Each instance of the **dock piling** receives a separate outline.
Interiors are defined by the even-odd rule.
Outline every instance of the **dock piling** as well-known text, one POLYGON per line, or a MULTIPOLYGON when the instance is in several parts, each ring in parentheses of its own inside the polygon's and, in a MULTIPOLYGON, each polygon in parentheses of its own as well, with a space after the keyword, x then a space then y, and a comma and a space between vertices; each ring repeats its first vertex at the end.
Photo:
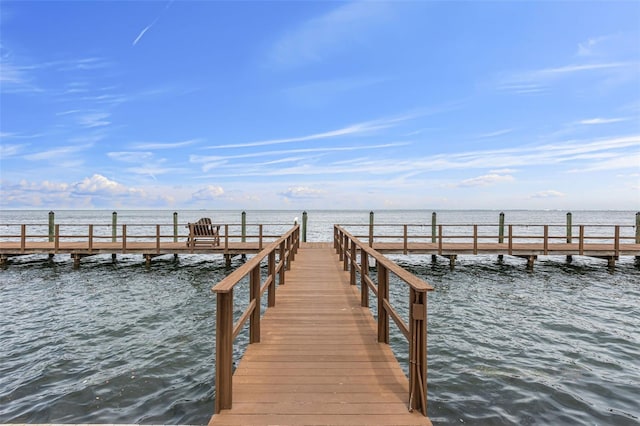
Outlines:
MULTIPOLYGON (((572 243, 572 214, 573 213, 569 212, 566 215, 566 234, 567 238, 566 241, 568 244, 572 243)), ((572 256, 567 254, 566 259, 567 263, 571 263, 572 261, 572 256)))
MULTIPOLYGON (((505 219, 505 215, 502 211, 499 215, 499 222, 498 243, 502 244, 503 242, 504 244, 504 233, 505 219)), ((501 255, 498 255, 498 262, 502 262, 504 257, 501 253, 501 255)))
POLYGON ((306 211, 303 211, 302 218, 302 242, 307 242, 307 224, 308 216, 306 211))
POLYGON ((374 212, 372 211, 370 211, 369 220, 369 246, 372 247, 373 247, 374 224, 374 212))
POLYGON ((243 243, 246 242, 246 211, 243 211, 241 214, 241 240, 243 243))
POLYGON ((48 241, 53 243, 54 239, 54 231, 55 217, 55 213, 51 210, 48 214, 48 241))

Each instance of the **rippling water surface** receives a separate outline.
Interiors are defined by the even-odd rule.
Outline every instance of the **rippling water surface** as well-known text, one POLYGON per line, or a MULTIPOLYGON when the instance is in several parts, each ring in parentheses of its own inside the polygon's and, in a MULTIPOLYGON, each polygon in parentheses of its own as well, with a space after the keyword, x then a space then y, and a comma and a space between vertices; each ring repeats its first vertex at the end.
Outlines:
MULTIPOLYGON (((206 424, 214 408, 215 298, 209 289, 241 262, 236 259, 229 270, 220 256, 183 255, 157 257, 147 270, 141 256, 124 255, 113 265, 110 255, 85 258, 77 271, 68 256, 57 256, 51 261, 42 256, 16 257, 0 275, 0 422, 55 423, 133 423, 206 424)), ((526 270, 524 260, 506 257, 501 263, 493 256, 459 257, 453 272, 446 260, 417 255, 392 257, 400 264, 436 287, 429 295, 428 345, 429 357, 429 414, 435 424, 580 424, 638 425, 640 419, 640 269, 633 258, 622 258, 611 271, 604 260, 576 257, 570 266, 562 257, 540 257, 531 273, 526 270)), ((333 223, 368 223, 368 212, 309 212, 309 241, 330 241, 333 223)), ((634 224, 634 212, 575 212, 573 223, 634 224)), ((497 223, 497 212, 439 212, 439 221, 452 223, 497 223)), ((430 223, 431 212, 376 212, 376 223, 430 223)), ((564 224, 563 212, 507 212, 507 221, 564 224)), ((46 212, 0 212, 0 223, 46 223, 46 212)), ((82 220, 86 223, 110 223, 110 212, 58 212, 57 220, 82 220)), ((138 223, 171 223, 171 212, 126 212, 120 216, 138 223)), ((249 212, 249 222, 291 222, 296 212, 249 212)), ((407 350, 402 335, 393 329, 392 347, 404 363, 407 350)), ((406 289, 396 283, 392 296, 401 307, 406 303, 406 289)), ((208 212, 239 224, 238 212, 208 212)), ((246 335, 241 335, 234 351, 238 359, 246 342, 246 335)), ((246 299, 242 289, 235 294, 239 305, 246 299)), ((207 215, 202 212, 181 213, 181 217, 207 215)))

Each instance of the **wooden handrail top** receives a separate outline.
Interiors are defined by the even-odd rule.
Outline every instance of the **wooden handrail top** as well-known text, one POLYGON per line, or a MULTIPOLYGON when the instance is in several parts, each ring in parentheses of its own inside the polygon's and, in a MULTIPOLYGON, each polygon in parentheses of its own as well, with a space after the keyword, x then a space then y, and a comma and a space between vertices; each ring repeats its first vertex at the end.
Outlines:
MULTIPOLYGON (((554 224, 532 223, 511 223, 505 222, 504 226, 506 227, 510 225, 514 227, 542 227, 547 226, 551 228, 566 228, 566 224, 562 224, 558 223, 554 224)), ((441 225, 444 227, 471 227, 475 226, 482 227, 498 227, 500 223, 444 223, 438 222, 437 225, 441 225)), ((389 223, 378 222, 374 223, 374 227, 400 227, 404 226, 415 227, 431 227, 433 223, 389 223)), ((589 223, 585 224, 575 223, 570 226, 575 229, 583 226, 591 228, 603 228, 619 226, 621 228, 635 228, 635 225, 630 224, 626 225, 589 223)), ((368 228, 371 224, 363 223, 357 223, 350 224, 347 223, 343 224, 335 224, 341 228, 348 227, 357 227, 368 228)))
POLYGON ((374 249, 363 243, 352 235, 339 225, 335 225, 347 236, 363 251, 372 257, 376 259, 376 261, 405 282, 412 288, 418 292, 433 291, 434 288, 421 279, 398 265, 374 249))
POLYGON ((232 272, 213 287, 210 291, 217 293, 228 293, 254 268, 271 252, 277 249, 283 241, 287 239, 300 225, 295 225, 277 240, 271 243, 267 246, 255 256, 248 261, 243 265, 232 272))

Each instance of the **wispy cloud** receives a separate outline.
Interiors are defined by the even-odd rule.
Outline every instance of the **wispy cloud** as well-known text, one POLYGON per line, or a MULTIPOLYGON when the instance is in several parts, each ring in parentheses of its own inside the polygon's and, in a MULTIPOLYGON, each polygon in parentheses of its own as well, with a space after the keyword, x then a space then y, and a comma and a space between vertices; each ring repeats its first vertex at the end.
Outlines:
POLYGON ((392 10, 388 3, 363 1, 343 4, 323 15, 307 21, 298 27, 287 32, 275 43, 268 54, 268 61, 270 65, 277 67, 291 67, 320 62, 338 52, 342 52, 359 44, 366 34, 379 29, 382 24, 390 19, 392 10))
POLYGON ((156 17, 151 23, 141 30, 137 37, 136 37, 132 43, 132 46, 136 46, 138 43, 149 30, 158 22, 160 18, 166 10, 170 7, 174 0, 170 0, 156 17))
POLYGON ((107 120, 111 114, 107 112, 91 112, 77 117, 79 123, 82 127, 87 128, 103 127, 111 124, 111 122, 107 120))
POLYGON ((37 161, 57 159, 86 150, 92 147, 94 144, 84 144, 80 145, 72 145, 62 146, 30 154, 24 155, 24 158, 31 161, 37 161))
POLYGON ((532 198, 556 198, 563 197, 566 195, 565 194, 559 191, 555 190, 544 190, 546 191, 541 191, 533 194, 529 197, 532 198))
POLYGON ((620 122, 627 121, 630 119, 628 118, 594 118, 590 119, 587 119, 581 120, 577 123, 585 125, 590 125, 607 124, 620 122))
POLYGON ((203 139, 196 138, 194 139, 185 140, 183 141, 162 143, 160 142, 136 143, 131 145, 132 148, 142 150, 153 150, 172 149, 184 147, 189 146, 203 142, 203 139))
POLYGON ((354 135, 371 133, 376 131, 393 127, 399 123, 416 117, 416 115, 406 115, 400 117, 376 120, 353 124, 343 128, 314 134, 296 137, 265 140, 245 143, 217 145, 208 147, 212 149, 242 148, 283 144, 333 138, 337 137, 354 135))
POLYGON ((489 138, 493 138, 501 136, 513 132, 513 129, 501 129, 503 130, 499 130, 492 132, 482 134, 475 136, 479 139, 489 138))
POLYGON ((208 156, 190 155, 190 161, 194 163, 199 163, 224 161, 233 159, 262 157, 278 155, 286 155, 300 153, 318 153, 339 152, 365 150, 379 149, 404 146, 412 144, 409 142, 394 142, 390 143, 370 145, 362 145, 344 146, 330 147, 304 148, 285 150, 255 152, 222 156, 208 156))
POLYGON ((514 181, 513 176, 504 174, 498 174, 494 173, 492 174, 488 174, 472 178, 466 179, 453 186, 460 187, 470 187, 487 186, 499 183, 505 182, 509 182, 514 181))
POLYGON ((557 67, 545 68, 528 71, 509 73, 503 74, 498 80, 498 89, 519 94, 538 94, 548 91, 552 85, 558 80, 578 75, 603 75, 608 76, 612 73, 638 66, 638 64, 631 62, 602 62, 597 63, 571 64, 557 67))

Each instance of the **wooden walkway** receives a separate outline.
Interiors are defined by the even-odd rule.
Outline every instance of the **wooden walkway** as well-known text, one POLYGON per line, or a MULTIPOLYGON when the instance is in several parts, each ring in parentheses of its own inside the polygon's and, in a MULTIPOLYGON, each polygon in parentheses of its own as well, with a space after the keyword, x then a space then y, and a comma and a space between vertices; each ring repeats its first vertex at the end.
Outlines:
POLYGON ((378 343, 376 323, 368 309, 360 306, 360 297, 356 286, 350 285, 349 272, 345 271, 331 243, 303 243, 287 272, 286 285, 278 286, 276 306, 268 309, 261 320, 261 342, 249 345, 233 376, 233 407, 213 416, 208 425, 326 424, 365 425, 431 425, 430 420, 417 411, 408 412, 409 383, 388 344, 378 343))

